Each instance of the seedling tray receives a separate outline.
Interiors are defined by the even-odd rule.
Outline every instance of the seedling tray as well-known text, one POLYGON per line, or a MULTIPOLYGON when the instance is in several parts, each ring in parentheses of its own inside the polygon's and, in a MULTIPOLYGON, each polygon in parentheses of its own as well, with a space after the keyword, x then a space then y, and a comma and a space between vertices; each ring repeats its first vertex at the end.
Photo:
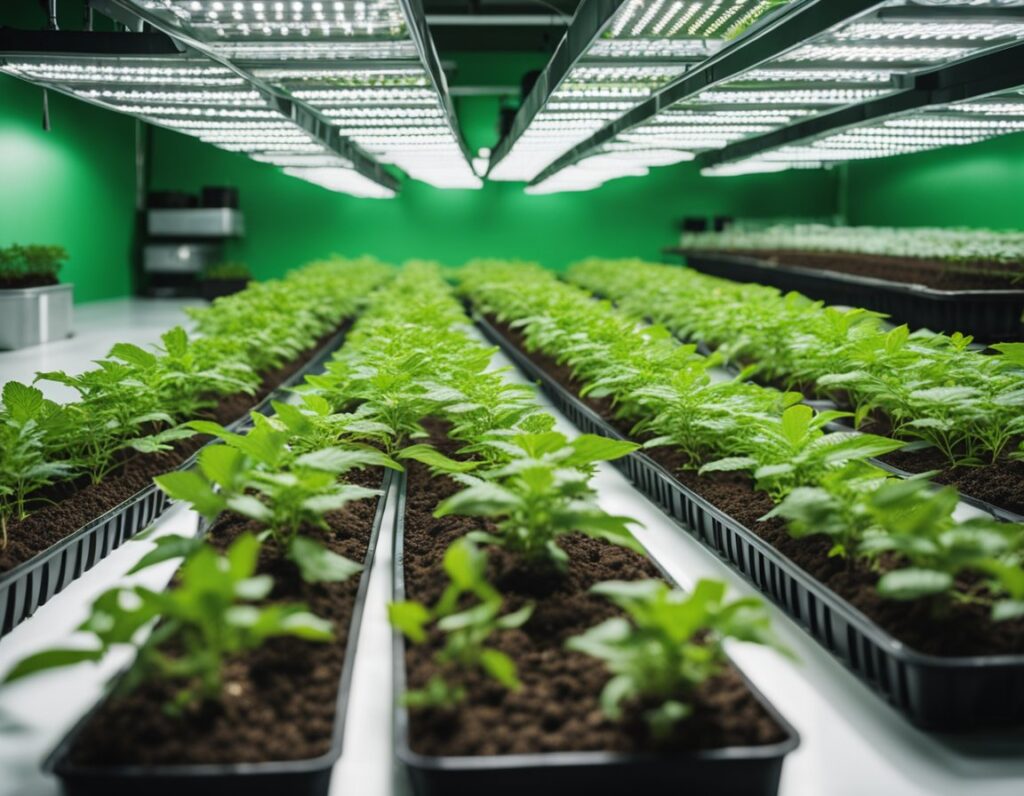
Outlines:
MULTIPOLYGON (((393 721, 396 756, 407 770, 415 796, 563 796, 570 793, 585 793, 597 796, 620 796, 627 793, 658 792, 671 782, 685 783, 686 792, 696 794, 710 793, 740 796, 772 796, 777 793, 784 757, 799 746, 799 735, 745 677, 743 681, 787 737, 771 745, 727 748, 666 755, 601 752, 560 752, 514 755, 476 756, 424 756, 411 750, 409 714, 399 701, 405 690, 405 642, 400 632, 393 634, 393 721)), ((393 587, 396 602, 405 599, 404 572, 404 522, 406 499, 406 477, 400 476, 394 526, 393 587)))
MULTIPOLYGON (((696 539, 719 556, 774 603, 868 687, 918 727, 935 732, 964 733, 1024 726, 1024 655, 943 657, 921 653, 909 648, 739 522, 679 482, 673 475, 640 451, 613 462, 635 486, 696 539)), ((474 318, 486 336, 501 349, 529 379, 538 383, 555 406, 583 431, 623 440, 623 435, 531 361, 484 318, 474 318)))
POLYGON ((73 763, 70 756, 75 740, 101 705, 102 701, 77 722, 43 764, 45 770, 59 777, 67 796, 175 796, 229 796, 233 794, 252 796, 327 796, 333 767, 342 754, 346 713, 362 617, 365 606, 372 564, 394 476, 392 470, 386 470, 382 485, 383 494, 378 501, 354 604, 337 697, 331 746, 326 753, 316 758, 292 761, 190 765, 128 765, 98 768, 73 763))
POLYGON ((858 306, 884 313, 898 323, 906 323, 912 328, 925 328, 946 333, 961 332, 987 342, 1024 340, 1024 289, 943 291, 921 285, 895 282, 869 277, 825 271, 800 266, 770 263, 748 256, 670 249, 666 252, 683 256, 689 266, 704 273, 740 282, 753 282, 773 286, 785 291, 795 291, 832 304, 858 306))
MULTIPOLYGON (((34 613, 37 609, 125 542, 141 532, 163 514, 172 503, 154 484, 150 484, 130 498, 80 528, 39 554, 6 572, 0 574, 0 640, 15 627, 34 613)), ((288 389, 309 374, 321 371, 325 363, 344 339, 345 331, 339 331, 308 361, 273 390, 250 410, 265 414, 272 412, 272 401, 283 399, 288 389)), ((247 413, 226 426, 233 431, 239 431, 253 422, 247 413)), ((196 458, 195 453, 176 469, 187 469, 193 465, 196 458)))

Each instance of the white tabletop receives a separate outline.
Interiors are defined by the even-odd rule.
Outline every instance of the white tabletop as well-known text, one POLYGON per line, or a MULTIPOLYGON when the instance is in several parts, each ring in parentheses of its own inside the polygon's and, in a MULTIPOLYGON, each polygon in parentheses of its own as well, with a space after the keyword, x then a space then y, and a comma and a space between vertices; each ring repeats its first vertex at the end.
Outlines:
MULTIPOLYGON (((917 731, 864 687, 776 608, 771 608, 779 634, 800 659, 796 664, 768 650, 738 643, 730 649, 737 663, 801 734, 801 747, 786 759, 780 793, 784 796, 961 796, 1018 796, 1024 792, 1024 734, 1011 738, 943 739, 917 731)), ((397 796, 408 792, 403 774, 395 767, 391 751, 391 638, 384 607, 390 596, 391 544, 387 534, 382 534, 371 576, 367 609, 362 628, 347 721, 345 752, 333 775, 332 795, 397 796)), ((57 783, 39 770, 39 763, 76 719, 100 697, 103 681, 123 663, 123 658, 38 676, 0 690, 0 796, 40 796, 58 793, 57 783)), ((144 344, 155 341, 163 330, 184 320, 181 301, 121 300, 78 307, 76 338, 40 348, 0 354, 0 382, 13 378, 30 381, 33 369, 82 369, 120 340, 144 344)), ((613 467, 603 465, 595 481, 601 504, 609 512, 630 515, 644 524, 636 536, 683 587, 704 576, 727 580, 739 594, 754 593, 749 586, 635 490, 613 467)), ((123 579, 124 573, 152 546, 150 541, 132 541, 121 547, 0 641, 0 673, 22 657, 49 645, 65 643, 96 595, 123 579)), ((194 532, 196 515, 177 506, 158 521, 156 535, 194 532)), ((175 565, 171 562, 135 578, 154 588, 166 583, 175 565)), ((541 397, 541 401, 558 417, 560 430, 572 436, 578 432, 541 397)), ((508 364, 499 354, 494 365, 508 364)))

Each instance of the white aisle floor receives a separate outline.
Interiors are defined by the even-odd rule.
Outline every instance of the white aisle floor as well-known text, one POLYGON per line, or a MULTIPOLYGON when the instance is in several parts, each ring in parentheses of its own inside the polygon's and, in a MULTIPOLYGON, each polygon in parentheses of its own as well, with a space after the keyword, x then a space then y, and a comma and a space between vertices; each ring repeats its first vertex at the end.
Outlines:
MULTIPOLYGON (((1024 733, 1013 737, 941 738, 919 732, 880 701, 776 609, 771 608, 779 634, 801 661, 795 664, 771 651, 737 643, 731 650, 737 663, 801 734, 802 746, 786 760, 780 793, 785 796, 1018 796, 1024 792, 1024 733)), ((404 776, 392 759, 390 704, 391 638, 384 607, 390 595, 391 544, 385 532, 371 574, 368 607, 361 631, 343 757, 334 772, 331 796, 404 796, 408 791, 404 776)), ((47 796, 60 792, 55 780, 41 771, 40 763, 64 733, 101 694, 104 680, 125 661, 121 659, 40 676, 0 690, 0 796, 47 796)), ((77 314, 78 337, 51 346, 0 355, 0 382, 14 378, 30 381, 34 369, 82 369, 120 340, 144 344, 156 341, 163 330, 184 321, 181 302, 125 300, 82 306, 77 314)), ((739 593, 752 593, 752 589, 637 492, 615 469, 604 465, 595 480, 602 506, 610 512, 631 515, 644 525, 636 534, 651 553, 685 588, 702 576, 724 579, 739 593)), ((116 583, 151 546, 151 541, 132 541, 121 547, 0 641, 0 673, 22 657, 47 646, 66 642, 96 595, 116 583)), ((155 535, 193 533, 196 515, 178 506, 158 521, 155 535)), ((175 564, 171 563, 135 577, 156 588, 168 580, 175 564)), ((565 434, 575 435, 575 428, 554 411, 565 434)), ((508 363, 498 354, 495 366, 508 363)))

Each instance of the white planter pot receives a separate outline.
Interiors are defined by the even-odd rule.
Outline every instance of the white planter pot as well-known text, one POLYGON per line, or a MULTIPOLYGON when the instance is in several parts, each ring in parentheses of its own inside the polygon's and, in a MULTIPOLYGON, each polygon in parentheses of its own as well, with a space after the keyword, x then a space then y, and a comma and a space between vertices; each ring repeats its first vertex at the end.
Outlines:
POLYGON ((72 331, 73 305, 73 284, 59 284, 49 286, 13 289, 0 289, 0 350, 19 349, 69 337, 72 331))

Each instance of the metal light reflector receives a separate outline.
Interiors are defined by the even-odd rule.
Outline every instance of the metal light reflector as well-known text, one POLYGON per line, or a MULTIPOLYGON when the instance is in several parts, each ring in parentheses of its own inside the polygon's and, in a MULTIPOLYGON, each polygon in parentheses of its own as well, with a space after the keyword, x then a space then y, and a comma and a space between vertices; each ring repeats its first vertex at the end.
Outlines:
MULTIPOLYGON (((588 0, 581 5, 558 51, 517 116, 513 131, 495 150, 488 175, 493 180, 524 181, 534 178, 543 168, 614 119, 631 110, 666 85, 680 77, 692 65, 703 61, 719 50, 725 40, 738 36, 777 4, 763 0, 627 0, 618 4, 588 0), (566 110, 564 102, 569 101, 617 101, 613 114, 595 113, 586 118, 575 117, 568 124, 552 124, 566 110)), ((585 110, 574 104, 570 112, 585 110)))
MULTIPOLYGON (((89 102, 188 135, 227 151, 244 153, 261 162, 275 163, 285 156, 290 159, 277 165, 293 165, 295 158, 314 158, 316 165, 326 165, 356 173, 354 163, 332 151, 308 131, 283 114, 267 95, 257 90, 232 69, 207 59, 188 55, 179 58, 136 56, 23 56, 0 62, 0 71, 26 79, 89 102)), ((365 193, 366 189, 357 180, 359 192, 365 193)), ((360 175, 361 181, 374 182, 360 175)))
MULTIPOLYGON (((1024 39, 1023 1, 1015 0, 883 0, 876 2, 796 2, 779 14, 768 35, 737 38, 722 51, 733 63, 750 65, 729 70, 716 67, 712 57, 703 80, 689 78, 690 73, 704 69, 700 64, 654 92, 653 97, 627 116, 603 123, 536 175, 535 181, 549 186, 559 170, 623 145, 648 144, 684 152, 705 153, 728 147, 740 152, 742 143, 833 111, 895 96, 914 82, 914 75, 1002 49, 1024 39), (687 112, 700 122, 669 121, 670 113, 687 112), (756 118, 751 114, 781 110, 786 113, 756 118), (773 55, 764 40, 779 44, 773 55), (811 19, 819 32, 807 36, 811 19)), ((848 152, 864 158, 871 151, 905 152, 930 148, 940 140, 974 141, 1009 127, 955 127, 950 120, 958 111, 949 111, 926 133, 882 126, 881 131, 831 139, 812 148, 834 153, 817 159, 823 163, 848 152), (937 132, 944 125, 955 133, 937 132), (906 132, 908 141, 895 140, 906 132)), ((620 9, 608 35, 629 36, 634 27, 647 32, 657 23, 661 31, 696 34, 714 24, 733 30, 716 15, 728 4, 712 0, 699 4, 650 1, 630 0, 620 9)), ((802 149, 794 160, 802 165, 817 161, 802 149)), ((750 165, 762 171, 767 163, 776 171, 778 163, 761 160, 750 165)), ((999 117, 999 112, 979 110, 979 114, 999 117)))
POLYGON ((355 170, 343 168, 301 166, 303 167, 284 167, 284 173, 290 176, 310 182, 331 191, 340 192, 363 198, 387 199, 394 198, 395 192, 388 188, 368 179, 355 170))
POLYGON ((742 159, 706 168, 702 173, 711 176, 729 176, 761 170, 768 164, 775 170, 806 167, 916 153, 944 147, 978 143, 1007 133, 1024 132, 1024 104, 1005 102, 1003 96, 998 95, 983 102, 969 101, 931 108, 855 126, 800 143, 776 147, 742 159), (990 108, 991 112, 977 113, 978 108, 990 108))

